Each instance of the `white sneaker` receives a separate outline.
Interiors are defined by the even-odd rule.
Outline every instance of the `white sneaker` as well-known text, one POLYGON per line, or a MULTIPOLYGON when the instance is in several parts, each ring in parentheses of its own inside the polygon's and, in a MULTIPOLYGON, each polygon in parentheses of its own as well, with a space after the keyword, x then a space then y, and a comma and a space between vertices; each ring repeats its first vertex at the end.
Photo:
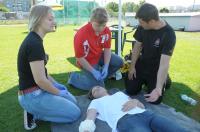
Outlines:
POLYGON ((32 129, 36 128, 37 125, 36 124, 34 118, 33 120, 33 115, 24 110, 24 128, 27 130, 34 130, 32 129))

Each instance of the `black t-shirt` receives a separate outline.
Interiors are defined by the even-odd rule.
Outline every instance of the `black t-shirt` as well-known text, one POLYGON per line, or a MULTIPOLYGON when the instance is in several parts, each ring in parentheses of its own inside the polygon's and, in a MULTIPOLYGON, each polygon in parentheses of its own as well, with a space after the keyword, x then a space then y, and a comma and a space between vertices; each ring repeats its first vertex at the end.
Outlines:
POLYGON ((143 27, 139 26, 136 31, 134 35, 134 37, 137 41, 142 42, 142 51, 140 56, 138 60, 139 63, 140 61, 140 66, 142 70, 142 72, 150 73, 154 73, 157 74, 160 62, 161 54, 169 55, 170 56, 173 54, 173 50, 175 46, 176 40, 176 38, 174 30, 167 24, 165 24, 167 25, 158 30, 145 30, 143 27))
MULTIPOLYGON (((35 86, 37 86, 36 82, 34 80, 32 72, 30 66, 29 62, 41 60, 44 60, 46 63, 45 51, 43 45, 43 41, 39 35, 34 32, 30 32, 22 43, 19 49, 18 56, 17 66, 18 70, 19 82, 19 89, 21 90, 29 88, 35 86)), ((47 71, 44 64, 44 66, 46 75, 47 77, 47 71)))

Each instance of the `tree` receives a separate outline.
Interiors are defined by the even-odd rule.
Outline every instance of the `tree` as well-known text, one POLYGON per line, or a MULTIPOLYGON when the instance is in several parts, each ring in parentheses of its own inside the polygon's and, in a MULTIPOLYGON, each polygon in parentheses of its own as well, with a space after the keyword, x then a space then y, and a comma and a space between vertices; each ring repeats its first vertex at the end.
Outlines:
POLYGON ((160 11, 160 13, 169 13, 169 9, 168 9, 164 7, 165 8, 161 8, 160 11))
POLYGON ((134 12, 137 12, 140 7, 145 3, 145 0, 142 0, 138 2, 140 3, 135 6, 134 5, 134 10, 133 8, 134 12))
POLYGON ((124 15, 125 13, 126 12, 134 12, 134 9, 136 5, 134 2, 127 2, 122 5, 122 11, 124 15))
POLYGON ((9 12, 9 9, 2 4, 0 4, 0 11, 3 12, 9 12))
POLYGON ((114 2, 111 2, 106 5, 106 9, 108 13, 111 17, 117 17, 118 13, 118 4, 114 2))
POLYGON ((118 4, 115 2, 109 2, 106 7, 106 9, 110 9, 114 12, 118 12, 118 4))

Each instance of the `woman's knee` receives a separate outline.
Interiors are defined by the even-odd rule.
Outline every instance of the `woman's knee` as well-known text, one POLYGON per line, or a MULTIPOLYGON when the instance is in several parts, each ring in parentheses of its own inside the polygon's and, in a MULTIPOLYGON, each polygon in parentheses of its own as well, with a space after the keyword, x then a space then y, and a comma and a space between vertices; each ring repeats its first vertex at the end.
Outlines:
POLYGON ((72 118, 73 116, 73 121, 74 121, 80 118, 81 114, 81 111, 79 107, 75 107, 77 108, 73 111, 72 118))
POLYGON ((69 109, 70 112, 66 114, 65 119, 66 117, 66 121, 64 122, 73 122, 79 119, 81 115, 81 111, 79 107, 78 106, 75 106, 71 107, 71 109, 69 109))

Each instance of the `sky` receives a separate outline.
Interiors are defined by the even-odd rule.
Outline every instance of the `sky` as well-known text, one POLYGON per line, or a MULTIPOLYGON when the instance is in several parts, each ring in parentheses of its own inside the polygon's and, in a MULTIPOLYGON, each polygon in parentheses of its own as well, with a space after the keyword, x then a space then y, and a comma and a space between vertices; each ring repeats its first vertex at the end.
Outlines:
MULTIPOLYGON (((191 5, 193 5, 194 1, 196 5, 197 4, 200 4, 200 0, 145 0, 146 2, 156 5, 157 7, 161 7, 176 6, 182 6, 187 7, 191 5)), ((105 5, 103 4, 111 2, 113 1, 118 3, 119 0, 94 0, 98 2, 100 2, 98 3, 105 5)), ((120 0, 123 2, 121 3, 128 2, 133 2, 137 3, 141 0, 120 0)))

